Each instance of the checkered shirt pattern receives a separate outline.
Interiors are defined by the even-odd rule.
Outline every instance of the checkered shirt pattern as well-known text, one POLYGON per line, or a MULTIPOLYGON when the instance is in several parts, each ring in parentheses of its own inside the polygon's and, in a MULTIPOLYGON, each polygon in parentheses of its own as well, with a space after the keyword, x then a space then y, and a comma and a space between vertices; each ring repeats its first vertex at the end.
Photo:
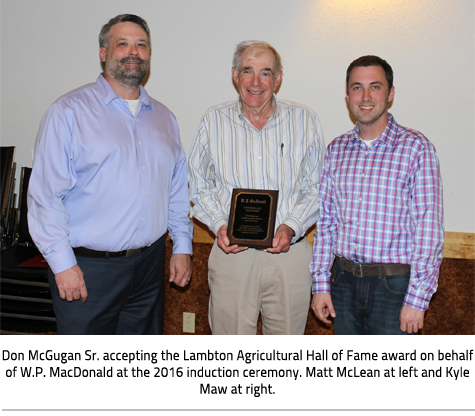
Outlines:
POLYGON ((331 269, 335 254, 359 263, 402 263, 411 265, 411 276, 404 303, 413 308, 425 311, 433 294, 436 290, 444 239, 443 206, 443 196, 438 157, 432 143, 419 132, 398 125, 390 113, 389 121, 385 130, 370 148, 360 139, 358 127, 335 139, 328 147, 325 157, 320 190, 321 215, 316 225, 312 260, 310 267, 313 277, 312 293, 331 293, 330 281, 331 269))

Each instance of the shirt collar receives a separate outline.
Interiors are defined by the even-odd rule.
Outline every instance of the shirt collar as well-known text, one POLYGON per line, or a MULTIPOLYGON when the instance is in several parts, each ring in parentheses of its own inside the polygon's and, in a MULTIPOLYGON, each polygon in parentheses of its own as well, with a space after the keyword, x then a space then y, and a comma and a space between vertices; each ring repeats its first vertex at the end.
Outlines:
MULTIPOLYGON (((98 77, 96 83, 98 90, 104 99, 104 103, 106 106, 111 102, 116 99, 121 99, 116 92, 104 77, 102 72, 98 77)), ((153 103, 151 102, 149 96, 141 84, 140 86, 140 98, 139 105, 143 105, 150 106, 153 110, 153 103)))
MULTIPOLYGON (((388 123, 385 129, 377 139, 379 139, 385 143, 392 147, 396 146, 398 126, 391 113, 388 112, 388 123)), ((359 133, 359 127, 357 122, 352 132, 352 138, 361 140, 359 133)))
MULTIPOLYGON (((280 113, 280 109, 278 101, 274 93, 273 95, 273 99, 275 104, 274 111, 272 115, 269 119, 270 120, 277 117, 280 113)), ((241 119, 245 118, 246 117, 242 114, 241 103, 241 98, 239 94, 236 104, 236 110, 239 117, 241 119)))

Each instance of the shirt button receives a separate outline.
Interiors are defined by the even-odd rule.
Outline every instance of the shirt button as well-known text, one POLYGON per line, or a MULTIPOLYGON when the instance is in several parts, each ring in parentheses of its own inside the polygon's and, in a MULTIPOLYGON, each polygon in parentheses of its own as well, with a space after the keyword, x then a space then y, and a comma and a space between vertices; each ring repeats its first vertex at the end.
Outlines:
POLYGON ((144 221, 144 218, 142 218, 142 221, 144 221))
POLYGON ((145 166, 142 166, 142 169, 145 170, 145 166))
POLYGON ((359 201, 362 201, 362 198, 360 196, 359 201))
POLYGON ((141 145, 141 142, 138 142, 138 145, 141 145))
POLYGON ((143 194, 148 195, 148 193, 146 192, 143 194))

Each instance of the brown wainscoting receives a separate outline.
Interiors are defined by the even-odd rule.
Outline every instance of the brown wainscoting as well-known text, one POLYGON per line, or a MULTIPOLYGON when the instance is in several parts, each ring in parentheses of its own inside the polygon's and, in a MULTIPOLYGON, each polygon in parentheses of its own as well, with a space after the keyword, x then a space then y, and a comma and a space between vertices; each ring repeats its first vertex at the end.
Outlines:
POLYGON ((469 259, 475 259, 475 234, 471 233, 455 232, 445 232, 445 237, 444 250, 443 252, 444 258, 469 259))
MULTIPOLYGON (((437 292, 433 297, 426 315, 425 324, 422 333, 426 335, 475 335, 475 260, 467 259, 444 258, 440 269, 439 286, 437 292)), ((165 324, 164 333, 171 335, 185 334, 183 330, 183 313, 188 311, 196 314, 195 334, 206 335, 211 333, 208 324, 208 304, 209 298, 208 277, 208 258, 212 247, 212 243, 193 243, 193 275, 190 285, 184 289, 178 288, 172 284, 166 284, 165 297, 165 324)), ((329 335, 333 334, 332 327, 328 327, 316 319, 310 309, 305 334, 310 335, 329 335)), ((168 265, 172 249, 172 243, 167 241, 167 263, 168 265)), ((257 333, 261 333, 259 326, 257 333)))
MULTIPOLYGON (((443 254, 445 258, 472 259, 475 259, 475 233, 454 232, 446 231, 445 234, 445 241, 443 254)), ((194 236, 193 241, 196 243, 206 243, 213 244, 215 237, 204 224, 193 218, 194 226, 194 236)), ((313 243, 313 239, 315 232, 315 225, 308 230, 307 238, 311 245, 313 243)))

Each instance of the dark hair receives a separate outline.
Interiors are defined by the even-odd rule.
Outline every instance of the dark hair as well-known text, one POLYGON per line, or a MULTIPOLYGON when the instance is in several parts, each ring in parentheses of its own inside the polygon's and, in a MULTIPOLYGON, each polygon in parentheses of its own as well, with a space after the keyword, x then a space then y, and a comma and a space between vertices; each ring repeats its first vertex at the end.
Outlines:
POLYGON ((108 48, 109 44, 109 39, 110 37, 109 32, 112 26, 119 23, 127 22, 131 22, 136 24, 140 26, 145 32, 147 36, 147 42, 151 51, 151 46, 150 31, 148 25, 144 19, 136 15, 130 14, 122 14, 110 19, 108 23, 103 26, 99 35, 99 43, 100 47, 108 48))
POLYGON ((390 65, 383 59, 377 56, 371 55, 366 55, 368 56, 363 56, 353 61, 349 66, 347 70, 346 79, 346 87, 348 91, 349 85, 349 81, 350 75, 352 71, 355 67, 359 67, 378 66, 382 67, 385 73, 388 84, 388 91, 390 92, 393 85, 393 71, 390 65))

